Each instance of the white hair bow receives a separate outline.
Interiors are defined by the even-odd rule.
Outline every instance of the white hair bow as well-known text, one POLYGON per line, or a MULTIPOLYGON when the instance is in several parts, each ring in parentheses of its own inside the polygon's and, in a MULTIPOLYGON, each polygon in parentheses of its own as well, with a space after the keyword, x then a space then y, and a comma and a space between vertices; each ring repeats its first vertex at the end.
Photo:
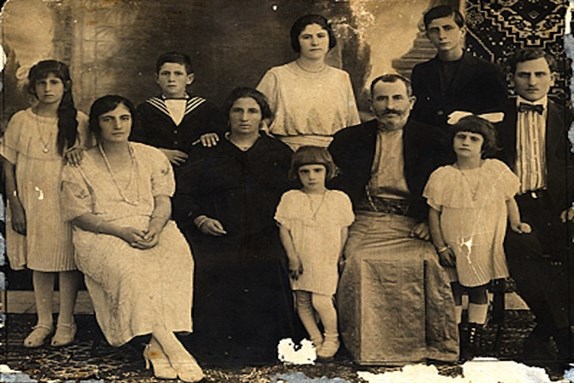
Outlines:
MULTIPOLYGON (((504 118, 504 112, 491 112, 493 113, 478 114, 476 116, 492 123, 496 123, 501 122, 504 118)), ((455 125, 461 119, 468 116, 475 115, 473 113, 465 111, 453 111, 449 116, 447 123, 450 125, 455 125)))

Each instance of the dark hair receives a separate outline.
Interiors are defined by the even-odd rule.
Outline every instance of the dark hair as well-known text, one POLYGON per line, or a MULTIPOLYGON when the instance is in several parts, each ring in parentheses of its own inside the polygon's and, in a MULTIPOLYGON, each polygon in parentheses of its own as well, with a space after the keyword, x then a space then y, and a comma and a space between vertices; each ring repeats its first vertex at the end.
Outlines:
POLYGON ((191 60, 188 54, 179 52, 173 51, 171 52, 167 52, 160 55, 156 61, 156 65, 155 70, 158 74, 160 70, 165 63, 175 63, 183 65, 185 67, 187 74, 193 74, 193 68, 191 60))
POLYGON ((272 120, 273 116, 273 113, 265 96, 260 92, 252 88, 246 87, 237 87, 231 92, 226 101, 224 111, 227 119, 229 120, 229 113, 235 101, 241 98, 251 98, 256 101, 260 108, 261 109, 262 119, 272 120))
POLYGON ((407 78, 401 75, 397 74, 384 74, 371 81, 370 87, 370 93, 372 97, 375 86, 378 82, 393 83, 398 82, 396 81, 401 81, 405 84, 407 92, 408 97, 412 97, 412 90, 411 81, 407 78))
POLYGON ((120 105, 124 105, 129 111, 132 117, 132 121, 134 120, 135 112, 135 108, 132 102, 126 98, 118 95, 108 95, 101 97, 94 101, 91 107, 89 117, 89 128, 99 139, 101 132, 101 128, 99 124, 99 117, 103 114, 114 110, 120 105))
POLYGON ((435 19, 453 16, 455 22, 458 26, 462 28, 465 24, 464 18, 459 10, 452 7, 448 5, 440 5, 434 7, 427 11, 425 13, 423 17, 425 28, 425 30, 428 29, 429 24, 435 19))
POLYGON ((484 140, 481 149, 483 158, 490 156, 501 150, 497 142, 497 132, 492 123, 482 118, 475 115, 470 115, 460 119, 453 127, 451 143, 458 132, 468 132, 480 134, 484 140))
POLYGON ((58 122, 57 145, 58 152, 63 156, 65 150, 75 145, 77 138, 77 129, 78 125, 77 118, 77 110, 74 104, 73 96, 71 91, 72 83, 68 66, 61 62, 54 60, 45 60, 39 62, 32 67, 28 75, 28 92, 37 98, 36 89, 36 85, 38 81, 45 79, 51 74, 60 79, 64 86, 64 92, 57 111, 58 122))
POLYGON ((308 25, 315 24, 319 25, 323 29, 328 32, 329 42, 329 50, 335 47, 337 43, 336 37, 334 33, 330 24, 326 18, 320 15, 313 14, 309 14, 301 17, 295 21, 290 30, 291 44, 292 49, 296 52, 299 53, 301 49, 299 42, 299 36, 308 25))
POLYGON ((509 71, 511 74, 515 74, 517 65, 522 62, 539 59, 540 58, 545 58, 548 64, 551 71, 555 71, 557 64, 555 58, 551 55, 547 53, 543 50, 538 48, 525 48, 517 51, 509 58, 507 63, 508 65, 509 71))
POLYGON ((292 156, 290 169, 289 172, 289 178, 293 180, 298 179, 298 171, 301 166, 308 165, 323 165, 326 169, 326 180, 332 179, 336 174, 336 167, 331 155, 327 149, 315 146, 303 146, 298 148, 292 156))

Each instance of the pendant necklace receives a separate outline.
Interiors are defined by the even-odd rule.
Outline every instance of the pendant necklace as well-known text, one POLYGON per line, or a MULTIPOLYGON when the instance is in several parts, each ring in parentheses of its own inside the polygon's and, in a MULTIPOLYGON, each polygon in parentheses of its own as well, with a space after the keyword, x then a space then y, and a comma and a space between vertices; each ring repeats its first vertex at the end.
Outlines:
POLYGON ((462 175, 462 176, 469 186, 469 188, 471 192, 472 201, 474 202, 477 200, 478 196, 478 192, 480 188, 482 181, 481 171, 481 167, 478 168, 478 180, 473 189, 473 185, 472 183, 463 170, 457 165, 458 170, 459 170, 462 175))
POLYGON ((52 133, 50 130, 49 135, 47 140, 44 140, 44 138, 42 135, 42 130, 40 126, 42 125, 46 126, 46 122, 40 122, 40 117, 36 114, 32 112, 34 114, 35 118, 36 126, 39 138, 43 147, 42 150, 43 153, 48 153, 49 151, 49 146, 52 139, 52 133))
POLYGON ((311 196, 311 194, 305 193, 309 199, 309 204, 311 212, 311 220, 315 222, 317 215, 321 208, 325 200, 327 192, 325 191, 322 195, 321 199, 316 209, 314 209, 313 204, 313 199, 311 196))
POLYGON ((133 148, 129 144, 128 149, 130 156, 131 161, 131 166, 130 177, 127 184, 126 189, 129 187, 134 179, 135 178, 136 183, 137 197, 133 200, 127 198, 117 181, 115 175, 113 171, 106 155, 101 145, 102 144, 98 144, 98 148, 101 155, 105 163, 107 169, 111 177, 113 183, 121 197, 123 201, 129 204, 135 206, 139 204, 140 198, 140 191, 139 178, 137 174, 137 163, 133 152, 133 148))

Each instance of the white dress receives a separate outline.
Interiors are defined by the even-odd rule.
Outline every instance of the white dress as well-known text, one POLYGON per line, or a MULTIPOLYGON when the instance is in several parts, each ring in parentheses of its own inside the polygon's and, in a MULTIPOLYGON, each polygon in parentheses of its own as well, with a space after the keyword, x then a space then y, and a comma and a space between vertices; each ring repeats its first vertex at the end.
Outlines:
MULTIPOLYGON (((54 272, 76 270, 71 233, 71 226, 63 219, 60 198, 61 173, 65 162, 57 149, 58 118, 37 116, 30 108, 18 112, 11 118, 0 144, 0 153, 6 160, 15 165, 17 192, 26 214, 27 235, 23 236, 12 229, 10 208, 8 208, 6 231, 7 237, 7 252, 11 268, 18 270, 25 268, 46 272, 54 272)), ((79 111, 77 115, 78 127, 78 137, 76 145, 89 145, 88 117, 79 111)))
POLYGON ((297 280, 291 279, 292 290, 302 290, 325 295, 335 295, 338 281, 338 261, 342 250, 341 245, 341 230, 351 225, 354 219, 351 202, 348 196, 341 191, 329 190, 321 197, 312 204, 309 195, 299 190, 292 190, 283 194, 275 215, 275 220, 289 231, 297 254, 300 258, 303 266, 303 272, 297 280))
MULTIPOLYGON (((86 283, 96 314, 96 318, 108 342, 114 346, 120 346, 134 337, 151 333, 154 325, 163 325, 170 331, 190 332, 192 328, 191 311, 194 261, 187 242, 173 221, 168 221, 160 235, 158 244, 150 249, 142 250, 134 248, 118 237, 86 231, 74 226, 73 239, 76 250, 76 262, 79 270, 84 273, 86 283)), ((65 216, 69 221, 86 213, 95 213, 105 220, 123 226, 130 226, 143 230, 147 228, 154 206, 154 196, 162 195, 173 196, 175 185, 172 168, 166 157, 157 149, 143 144, 131 143, 137 166, 136 176, 123 191, 125 200, 120 194, 107 169, 98 165, 94 157, 100 155, 94 151, 86 152, 80 167, 76 168, 66 166, 63 173, 62 196, 65 216)))
POLYGON ((274 119, 269 132, 277 136, 294 150, 303 144, 327 147, 336 132, 346 127, 359 124, 360 120, 351 82, 348 72, 327 65, 321 72, 313 73, 303 71, 294 60, 287 64, 271 68, 263 77, 257 87, 267 98, 274 114, 274 119))
POLYGON ((493 279, 504 278, 509 276, 503 246, 507 224, 507 213, 506 202, 518 192, 519 180, 505 164, 497 160, 487 158, 480 167, 470 170, 461 170, 451 165, 442 167, 432 173, 423 193, 429 205, 440 212, 440 226, 445 242, 456 254, 456 275, 463 286, 471 287, 483 285, 493 279))

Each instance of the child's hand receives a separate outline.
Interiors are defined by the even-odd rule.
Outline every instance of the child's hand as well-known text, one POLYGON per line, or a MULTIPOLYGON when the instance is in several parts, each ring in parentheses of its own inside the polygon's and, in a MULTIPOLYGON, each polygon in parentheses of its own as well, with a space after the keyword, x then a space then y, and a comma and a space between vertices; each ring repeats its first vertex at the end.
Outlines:
POLYGON ((25 211, 23 207, 19 201, 10 204, 11 211, 12 215, 11 219, 12 221, 12 227, 14 231, 22 235, 26 235, 27 231, 26 226, 26 216, 25 211))
POLYGON ((444 267, 455 267, 456 265, 456 259, 455 255, 453 251, 450 247, 445 247, 442 251, 438 252, 439 260, 440 265, 444 267))
POLYGON ((296 259, 290 259, 289 262, 289 273, 291 278, 295 280, 298 280, 299 276, 303 273, 303 266, 299 259, 298 258, 296 259))
POLYGON ((161 150, 166 156, 170 162, 172 164, 178 166, 182 164, 187 160, 188 156, 187 154, 181 151, 168 149, 160 148, 160 152, 161 150))
POLYGON ((205 147, 211 147, 216 146, 219 140, 219 136, 215 133, 206 133, 201 136, 200 139, 201 144, 205 147))
POLYGON ((80 165, 81 162, 83 157, 83 153, 85 149, 81 147, 77 147, 79 148, 72 148, 65 151, 64 155, 66 162, 72 166, 72 167, 76 167, 80 165))
POLYGON ((531 233, 531 228, 529 224, 522 222, 520 222, 516 224, 511 224, 511 229, 515 232, 521 234, 526 233, 531 233))

